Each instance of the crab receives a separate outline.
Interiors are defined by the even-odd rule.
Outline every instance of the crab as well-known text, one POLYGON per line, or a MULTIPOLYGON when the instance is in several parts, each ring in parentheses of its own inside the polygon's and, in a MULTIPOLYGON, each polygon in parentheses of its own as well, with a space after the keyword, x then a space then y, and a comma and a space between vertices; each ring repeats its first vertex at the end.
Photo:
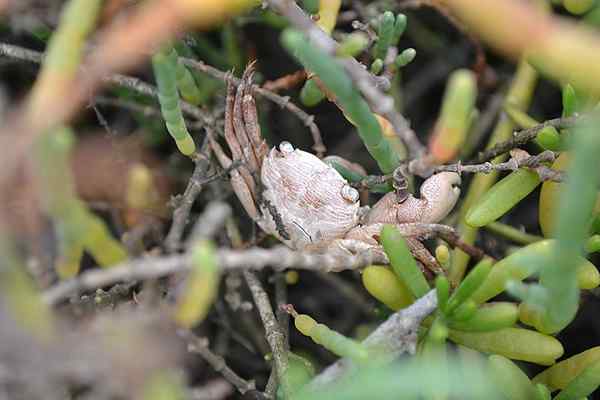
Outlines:
POLYGON ((389 192, 372 207, 360 205, 359 192, 346 181, 337 170, 311 153, 295 148, 290 143, 285 141, 270 149, 260 132, 255 102, 252 93, 252 68, 247 68, 237 89, 229 82, 227 89, 224 135, 231 153, 230 158, 213 136, 209 138, 211 148, 222 167, 229 168, 235 160, 240 165, 229 172, 233 189, 249 216, 267 233, 275 236, 292 249, 314 252, 335 254, 354 254, 364 251, 379 252, 384 259, 385 255, 377 239, 384 224, 394 224, 404 236, 415 258, 430 269, 439 272, 439 265, 422 243, 424 231, 415 228, 416 223, 436 223, 446 217, 456 204, 460 193, 460 176, 452 172, 443 172, 430 176, 421 186, 419 199, 401 190, 389 192))

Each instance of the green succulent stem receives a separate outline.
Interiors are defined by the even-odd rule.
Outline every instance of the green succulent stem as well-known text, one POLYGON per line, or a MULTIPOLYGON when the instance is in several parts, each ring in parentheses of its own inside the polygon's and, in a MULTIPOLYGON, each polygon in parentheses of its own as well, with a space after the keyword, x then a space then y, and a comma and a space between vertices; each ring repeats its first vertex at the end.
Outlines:
POLYGON ((174 312, 174 318, 177 324, 186 328, 191 328, 204 320, 209 311, 218 292, 219 280, 220 277, 214 245, 210 242, 206 241, 201 241, 193 246, 191 252, 192 270, 187 278, 185 286, 177 302, 174 312))
POLYGON ((579 303, 579 289, 577 283, 576 266, 577 258, 582 255, 584 244, 588 236, 589 223, 595 206, 597 194, 596 186, 590 183, 600 181, 600 169, 589 167, 595 163, 600 150, 600 136, 595 132, 600 120, 597 116, 590 120, 582 122, 575 130, 572 160, 568 170, 569 179, 561 196, 556 231, 557 245, 554 250, 555 262, 540 271, 540 283, 548 292, 548 297, 541 323, 545 331, 553 333, 561 330, 573 319, 577 311, 579 303))
POLYGON ((34 282, 26 272, 26 268, 18 257, 13 241, 0 232, 0 253, 2 257, 2 264, 0 268, 0 302, 7 312, 11 314, 18 325, 28 333, 42 340, 50 340, 55 334, 55 318, 51 309, 43 302, 34 282))
POLYGON ((103 2, 99 0, 69 0, 62 10, 58 27, 52 35, 48 44, 40 73, 30 96, 28 111, 32 118, 40 118, 44 119, 45 105, 54 99, 66 95, 65 91, 66 83, 74 79, 79 70, 87 36, 93 31, 103 2))
POLYGON ((64 278, 71 277, 79 271, 79 265, 84 249, 88 251, 102 267, 107 267, 127 259, 127 252, 120 242, 114 239, 105 223, 88 209, 84 202, 79 199, 75 190, 74 179, 70 166, 70 153, 74 143, 74 135, 69 128, 60 128, 55 131, 43 136, 38 141, 35 148, 36 160, 36 173, 44 194, 42 204, 45 211, 55 221, 59 244, 59 258, 56 268, 59 275, 64 278))
POLYGON ((384 139, 382 129, 375 116, 359 92, 336 59, 323 52, 311 44, 302 33, 291 29, 286 29, 282 34, 281 39, 284 46, 305 68, 315 72, 326 86, 336 97, 337 102, 342 108, 347 117, 357 126, 358 132, 369 152, 377 162, 381 170, 385 173, 390 173, 399 165, 399 157, 391 148, 388 142, 384 139))
POLYGON ((381 242, 388 257, 393 270, 399 278, 411 291, 414 296, 418 298, 426 294, 430 288, 423 274, 417 265, 415 260, 412 255, 404 238, 393 225, 385 225, 381 232, 381 242))
MULTIPOLYGON (((152 58, 152 63, 159 93, 159 101, 161 108, 162 115, 169 133, 173 138, 180 152, 188 157, 195 152, 195 144, 187 129, 182 113, 179 102, 178 83, 178 68, 180 68, 177 55, 172 46, 168 45, 157 52, 152 58)), ((179 72, 180 77, 186 76, 187 74, 179 72)))
POLYGON ((503 223, 497 222, 491 222, 485 225, 485 229, 502 236, 516 243, 525 245, 537 242, 538 241, 543 240, 543 237, 527 233, 521 230, 509 225, 503 223))
MULTIPOLYGON (((473 179, 460 209, 457 229, 465 243, 474 244, 479 228, 470 226, 466 223, 465 218, 468 212, 481 198, 498 179, 499 173, 493 172, 489 174, 477 174, 473 179)), ((524 110, 528 107, 537 81, 538 73, 526 62, 521 60, 506 97, 505 102, 524 110)), ((453 254, 449 277, 452 284, 457 285, 462 279, 466 270, 470 257, 460 249, 455 249, 453 254)), ((497 143, 507 140, 511 137, 515 125, 506 115, 502 115, 494 130, 486 148, 491 148, 497 143)), ((492 162, 497 163, 506 161, 506 155, 495 158, 492 162)))

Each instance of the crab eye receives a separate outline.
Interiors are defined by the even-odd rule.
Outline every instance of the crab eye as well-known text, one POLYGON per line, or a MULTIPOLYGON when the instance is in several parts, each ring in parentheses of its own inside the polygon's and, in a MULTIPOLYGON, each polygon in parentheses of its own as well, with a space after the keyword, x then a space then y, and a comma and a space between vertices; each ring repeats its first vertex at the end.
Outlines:
POLYGON ((279 144, 279 149, 281 153, 285 154, 289 154, 293 152, 294 150, 294 148, 290 142, 284 141, 279 144))
POLYGON ((341 192, 341 196, 346 200, 352 203, 355 203, 359 198, 359 192, 354 188, 348 184, 346 184, 342 187, 341 192))

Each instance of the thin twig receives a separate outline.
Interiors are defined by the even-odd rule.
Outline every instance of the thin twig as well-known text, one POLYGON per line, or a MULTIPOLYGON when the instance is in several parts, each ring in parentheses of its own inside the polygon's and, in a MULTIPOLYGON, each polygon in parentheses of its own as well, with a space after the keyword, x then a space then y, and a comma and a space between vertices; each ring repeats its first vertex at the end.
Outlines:
POLYGON ((38 64, 42 62, 42 53, 32 50, 27 49, 19 46, 12 45, 5 43, 0 43, 0 55, 6 57, 18 60, 26 61, 38 64))
POLYGON ((200 355, 215 371, 219 373, 239 391, 242 395, 251 390, 255 390, 255 385, 254 381, 248 381, 242 378, 233 371, 225 362, 224 358, 212 352, 208 346, 209 342, 207 338, 202 338, 195 335, 189 331, 180 331, 179 334, 187 341, 187 348, 189 352, 200 355))
MULTIPOLYGON (((414 355, 417 341, 417 331, 422 320, 430 314, 437 306, 437 297, 434 289, 408 307, 395 313, 391 316, 366 338, 362 343, 371 348, 384 348, 386 356, 391 361, 403 353, 407 352, 414 355)), ((344 375, 351 372, 354 368, 352 361, 347 358, 342 358, 324 370, 312 380, 310 384, 312 388, 317 388, 332 382, 344 375)))
POLYGON ((472 257, 477 260, 480 260, 484 258, 492 258, 480 249, 463 241, 457 231, 453 228, 449 226, 441 224, 413 223, 415 224, 405 224, 408 225, 412 225, 430 234, 441 238, 453 247, 458 248, 472 257))
POLYGON ((225 224, 226 220, 230 217, 232 212, 231 207, 227 203, 219 201, 211 201, 206 206, 204 210, 196 222, 188 238, 187 239, 186 248, 189 249, 199 240, 209 240, 216 236, 217 234, 225 224))
MULTIPOLYGON (((169 252, 176 252, 181 246, 181 239, 186 225, 188 221, 192 206, 206 184, 225 176, 240 165, 238 161, 235 161, 226 169, 207 177, 204 176, 210 165, 209 160, 205 157, 201 155, 202 152, 196 155, 195 160, 196 165, 193 173, 183 194, 175 200, 177 205, 173 215, 171 228, 165 240, 165 246, 169 252)), ((202 215, 197 221, 195 230, 190 236, 187 243, 190 244, 198 237, 208 238, 215 234, 214 229, 222 223, 231 211, 228 205, 218 203, 214 208, 209 204, 202 215)))
POLYGON ((195 158, 195 167, 193 173, 183 194, 176 200, 177 204, 173 214, 171 227, 164 242, 166 250, 173 253, 180 248, 182 236, 189 217, 191 209, 196 199, 201 192, 203 187, 202 181, 205 180, 207 171, 210 166, 210 160, 205 156, 201 155, 195 158))
MULTIPOLYGON (((286 346, 285 335, 275 317, 269 298, 256 274, 251 271, 244 271, 244 276, 260 315, 265 331, 265 336, 271 349, 278 381, 284 393, 284 398, 287 398, 290 390, 287 373, 288 361, 288 352, 286 346)), ((271 396, 276 393, 270 393, 271 396)))
MULTIPOLYGON (((104 81, 118 86, 125 87, 154 98, 158 98, 158 91, 156 87, 145 82, 138 78, 119 74, 115 74, 103 79, 104 81)), ((195 117, 198 121, 202 121, 206 125, 211 127, 214 123, 214 119, 208 112, 204 111, 190 103, 180 100, 180 104, 182 111, 191 116, 195 117)))
POLYGON ((546 127, 551 126, 558 128, 570 128, 574 126, 576 122, 580 120, 583 116, 570 116, 572 117, 558 118, 546 121, 538 125, 514 133, 512 138, 504 142, 498 143, 491 148, 479 154, 473 163, 482 163, 493 159, 515 148, 519 147, 536 138, 539 131, 546 127))
POLYGON ((273 275, 275 290, 276 316, 278 321, 285 336, 286 340, 286 347, 289 351, 289 314, 279 308, 279 305, 288 303, 288 294, 286 278, 286 272, 278 272, 273 275))
MULTIPOLYGON (((115 85, 131 89, 137 92, 154 98, 158 98, 158 90, 154 86, 134 77, 119 74, 116 74, 103 78, 103 81, 115 85)), ((43 53, 31 50, 22 47, 4 43, 0 43, 0 56, 2 56, 24 61, 40 64, 43 60, 43 53)), ((183 113, 184 112, 209 126, 214 125, 214 120, 210 114, 191 104, 181 100, 180 102, 183 113)))
MULTIPOLYGON (((103 79, 106 82, 119 86, 128 88, 140 93, 154 98, 158 98, 158 90, 153 86, 137 78, 119 74, 115 74, 103 79)), ((20 60, 32 62, 38 64, 42 62, 43 58, 43 53, 4 43, 0 43, 0 55, 20 60)), ((191 104, 181 100, 181 107, 183 111, 199 120, 204 122, 209 125, 213 123, 213 119, 210 115, 191 104)))
POLYGON ((230 398, 234 391, 230 384, 226 380, 220 379, 216 379, 205 383, 200 387, 196 387, 189 389, 188 394, 189 400, 219 400, 226 399, 230 398))
MULTIPOLYGON (((343 255, 319 254, 294 251, 281 245, 266 249, 256 247, 244 250, 220 249, 217 253, 220 269, 225 270, 257 270, 269 266, 279 271, 292 268, 326 272, 348 270, 361 268, 374 263, 388 263, 385 255, 378 251, 361 253, 357 255, 343 255)), ((114 266, 105 270, 101 269, 87 271, 72 279, 63 281, 44 292, 43 297, 45 303, 52 305, 80 292, 113 285, 120 282, 128 282, 159 278, 188 270, 190 266, 190 260, 187 254, 141 258, 128 261, 114 266)), ((437 234, 453 246, 458 247, 476 259, 488 257, 482 250, 462 242, 456 231, 448 226, 437 224, 407 224, 399 226, 431 234, 437 234)))
MULTIPOLYGON (((350 255, 346 256, 297 252, 282 245, 267 249, 255 247, 244 250, 234 250, 226 248, 218 250, 219 267, 223 270, 260 269, 270 266, 276 270, 284 270, 292 268, 327 272, 361 268, 374 263, 383 263, 387 261, 377 252, 365 252, 355 256, 350 255)), ((171 255, 135 259, 113 266, 109 269, 99 269, 87 271, 74 278, 61 282, 44 292, 43 297, 45 303, 52 305, 81 292, 113 285, 120 282, 128 282, 159 278, 189 270, 191 264, 188 254, 171 255)))
POLYGON ((141 113, 144 117, 149 117, 162 118, 162 114, 159 109, 159 108, 148 105, 143 105, 132 101, 124 100, 125 99, 107 97, 99 95, 94 98, 94 102, 99 105, 125 109, 130 111, 135 112, 141 113))
MULTIPOLYGON (((395 109, 393 98, 384 92, 388 87, 381 88, 381 77, 375 77, 361 64, 354 57, 339 60, 356 86, 362 93, 373 112, 380 114, 391 123, 396 133, 407 147, 410 158, 418 158, 425 152, 425 148, 419 140, 406 119, 395 109)), ((305 34, 309 41, 327 54, 334 55, 338 46, 337 42, 320 29, 310 17, 292 0, 266 0, 270 7, 286 17, 294 26, 305 34)), ((389 83, 389 79, 383 79, 389 83)))
MULTIPOLYGON (((275 311, 276 317, 284 337, 284 343, 286 351, 289 351, 289 322, 290 318, 289 314, 282 309, 279 305, 287 304, 287 285, 285 277, 285 272, 276 272, 273 276, 275 287, 275 311)), ((272 370, 270 374, 269 378, 265 387, 265 394, 271 397, 275 397, 278 382, 277 375, 277 371, 272 370)))
POLYGON ((105 117, 96 105, 96 101, 92 100, 90 103, 89 107, 93 110, 96 116, 96 118, 99 124, 105 131, 108 135, 109 136, 116 136, 116 132, 111 128, 109 123, 105 117))
POLYGON ((536 235, 530 234, 521 229, 505 224, 496 221, 488 224, 484 226, 485 229, 502 236, 514 242, 525 245, 537 242, 543 240, 544 238, 536 235))
POLYGON ((305 70, 300 70, 295 72, 281 77, 271 81, 266 81, 262 86, 263 89, 271 91, 276 92, 280 90, 288 90, 293 88, 299 85, 306 80, 307 74, 305 70))
POLYGON ((512 158, 508 161, 502 163, 494 164, 490 162, 486 162, 481 164, 476 164, 464 165, 460 162, 455 164, 438 166, 434 168, 435 172, 449 171, 460 174, 464 172, 473 173, 482 173, 487 174, 496 171, 515 171, 520 168, 528 168, 536 171, 542 181, 550 180, 556 182, 562 182, 566 179, 563 171, 555 170, 541 164, 547 162, 553 162, 556 157, 554 153, 550 151, 545 151, 537 155, 520 158, 512 158))
MULTIPOLYGON (((370 48, 373 43, 378 39, 378 36, 374 29, 368 24, 364 23, 357 19, 353 19, 351 23, 352 28, 359 31, 364 32, 367 36, 369 41, 367 47, 368 48, 370 48)), ((341 13, 340 16, 338 17, 341 17, 341 13)))
MULTIPOLYGON (((320 131, 314 121, 314 116, 308 114, 291 102, 289 96, 281 96, 257 85, 252 85, 252 92, 265 98, 286 109, 296 115, 305 126, 309 128, 314 142, 313 148, 319 155, 323 155, 327 151, 322 139, 320 131)), ((237 87, 242 81, 231 74, 224 72, 201 61, 180 57, 179 60, 185 65, 191 68, 201 71, 226 82, 230 82, 237 87)))

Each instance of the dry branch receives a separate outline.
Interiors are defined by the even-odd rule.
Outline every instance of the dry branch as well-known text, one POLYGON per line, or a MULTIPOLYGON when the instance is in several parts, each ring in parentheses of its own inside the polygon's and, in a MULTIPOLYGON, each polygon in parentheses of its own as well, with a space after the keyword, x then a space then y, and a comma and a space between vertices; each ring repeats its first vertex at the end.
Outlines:
POLYGON ((512 158, 508 161, 496 164, 490 162, 486 162, 481 164, 468 164, 464 165, 460 162, 455 164, 439 166, 433 169, 437 172, 446 171, 455 172, 460 174, 464 172, 473 173, 490 173, 496 171, 515 171, 520 168, 528 168, 536 171, 542 181, 550 180, 556 182, 562 182, 566 179, 563 171, 557 171, 542 164, 554 161, 556 157, 554 153, 550 151, 545 151, 535 156, 527 156, 520 158, 512 158))
MULTIPOLYGON (((362 343, 371 348, 384 348, 386 352, 387 357, 392 360, 401 354, 407 352, 414 355, 417 342, 417 331, 422 320, 437 308, 437 297, 434 289, 408 307, 395 313, 373 331, 362 343)), ((310 384, 312 388, 316 388, 334 381, 353 370, 354 366, 351 359, 343 358, 328 367, 316 377, 313 380, 310 384)))
POLYGON ((536 138, 539 132, 546 127, 550 126, 563 129, 573 127, 577 121, 581 120, 581 116, 573 116, 571 117, 551 119, 530 128, 519 131, 514 133, 512 138, 506 141, 497 144, 485 151, 480 153, 474 161, 476 163, 482 163, 493 159, 500 155, 508 152, 513 149, 521 146, 536 138))
MULTIPOLYGON (((277 270, 283 270, 291 268, 319 271, 339 271, 347 269, 357 269, 373 263, 386 263, 379 254, 373 254, 366 252, 356 256, 334 256, 326 254, 320 254, 296 252, 282 245, 267 249, 257 247, 244 250, 233 250, 225 248, 218 251, 219 266, 223 270, 240 270, 244 269, 257 270, 269 266, 277 270)), ((186 271, 190 268, 190 260, 187 254, 140 258, 125 262, 105 270, 91 270, 83 273, 73 279, 61 282, 48 290, 43 295, 44 301, 48 304, 55 304, 83 291, 90 290, 112 285, 116 283, 154 279, 171 275, 175 273, 186 271)))
MULTIPOLYGON (((156 99, 158 96, 158 92, 155 86, 149 84, 136 77, 116 74, 103 78, 103 82, 130 89, 139 93, 156 99)), ((0 43, 0 56, 40 64, 43 60, 43 53, 28 49, 18 46, 5 43, 0 43)), ((182 100, 181 105, 182 111, 189 115, 194 117, 199 121, 206 125, 213 125, 214 121, 211 115, 195 106, 182 100)))
POLYGON ((245 270, 244 277, 249 288, 257 308, 265 330, 265 336, 273 354, 273 359, 275 366, 275 370, 278 382, 282 389, 285 399, 289 396, 290 386, 287 375, 288 361, 288 352, 286 342, 286 336, 275 316, 269 298, 260 281, 254 272, 245 270))
POLYGON ((229 368, 222 357, 212 352, 208 346, 209 342, 208 339, 195 336, 192 332, 186 331, 182 331, 178 333, 187 341, 187 348, 190 353, 194 353, 200 355, 215 371, 220 373, 225 379, 235 386, 238 391, 242 394, 256 389, 254 381, 248 381, 242 378, 229 368))

